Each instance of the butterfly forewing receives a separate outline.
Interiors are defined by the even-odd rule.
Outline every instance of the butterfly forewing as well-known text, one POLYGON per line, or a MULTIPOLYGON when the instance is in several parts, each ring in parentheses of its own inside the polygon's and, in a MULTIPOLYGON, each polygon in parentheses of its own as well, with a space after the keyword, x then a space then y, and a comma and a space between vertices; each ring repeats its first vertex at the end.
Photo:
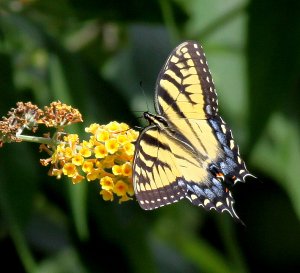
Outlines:
POLYGON ((210 71, 208 67, 205 55, 201 46, 194 42, 184 42, 173 50, 158 77, 156 85, 156 111, 161 115, 170 118, 187 118, 204 119, 210 116, 216 115, 218 111, 218 105, 216 91, 210 71))

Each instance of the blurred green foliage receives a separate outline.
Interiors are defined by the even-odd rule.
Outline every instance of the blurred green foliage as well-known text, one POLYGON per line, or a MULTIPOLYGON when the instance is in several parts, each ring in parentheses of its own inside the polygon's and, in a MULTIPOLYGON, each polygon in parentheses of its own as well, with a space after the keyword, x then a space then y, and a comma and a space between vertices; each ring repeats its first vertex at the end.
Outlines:
POLYGON ((105 123, 114 120, 126 122, 133 126, 139 126, 140 111, 153 108, 153 97, 156 78, 169 52, 183 40, 194 39, 203 44, 218 92, 221 114, 231 127, 249 169, 259 180, 249 179, 246 184, 235 186, 234 191, 237 211, 246 224, 246 228, 233 222, 229 215, 206 212, 184 201, 152 212, 143 212, 135 201, 120 205, 114 202, 104 202, 98 194, 98 186, 92 183, 84 183, 74 186, 68 181, 57 181, 47 175, 47 170, 39 164, 38 145, 24 143, 5 145, 0 151, 0 247, 2 266, 14 272, 141 272, 145 273, 208 272, 294 272, 299 269, 300 219, 300 134, 299 124, 300 80, 300 22, 299 18, 300 0, 233 0, 229 1, 219 0, 95 1, 7 0, 0 0, 0 111, 3 116, 18 101, 31 101, 42 107, 56 99, 78 108, 84 116, 84 124, 71 129, 81 134, 91 122, 105 123))

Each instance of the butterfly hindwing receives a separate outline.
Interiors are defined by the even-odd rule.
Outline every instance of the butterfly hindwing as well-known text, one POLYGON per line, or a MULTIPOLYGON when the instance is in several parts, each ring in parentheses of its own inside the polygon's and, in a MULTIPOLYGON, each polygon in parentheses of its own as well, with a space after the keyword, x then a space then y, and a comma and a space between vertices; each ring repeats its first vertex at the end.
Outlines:
POLYGON ((184 198, 189 199, 194 205, 203 207, 208 210, 215 209, 219 212, 226 210, 232 215, 236 217, 233 207, 234 202, 230 192, 226 190, 220 181, 202 167, 203 163, 196 155, 192 153, 189 147, 180 146, 181 141, 176 138, 171 138, 166 131, 154 126, 151 126, 143 131, 138 142, 137 151, 135 158, 134 181, 135 190, 137 198, 142 208, 147 210, 156 208, 176 202, 184 198))

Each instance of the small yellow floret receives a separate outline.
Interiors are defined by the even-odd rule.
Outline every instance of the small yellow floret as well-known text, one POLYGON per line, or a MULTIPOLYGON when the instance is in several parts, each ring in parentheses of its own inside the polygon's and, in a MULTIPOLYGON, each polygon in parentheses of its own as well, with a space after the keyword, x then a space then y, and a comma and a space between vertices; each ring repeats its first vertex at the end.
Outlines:
POLYGON ((79 138, 80 137, 76 134, 71 134, 67 135, 64 139, 66 141, 71 143, 75 143, 78 142, 79 138))
POLYGON ((118 143, 122 145, 129 142, 129 140, 127 136, 122 134, 120 135, 118 135, 117 138, 118 143))
POLYGON ((66 159, 68 159, 72 158, 73 154, 73 151, 70 147, 66 147, 64 150, 64 155, 66 159))
POLYGON ((125 123, 121 122, 123 123, 118 124, 120 125, 120 128, 121 132, 124 132, 128 130, 129 129, 129 125, 125 123))
POLYGON ((83 140, 81 144, 82 148, 86 149, 87 148, 92 148, 93 146, 89 141, 83 140))
POLYGON ((128 191, 128 186, 124 181, 120 180, 118 181, 117 182, 114 187, 113 192, 119 196, 123 196, 126 195, 127 189, 128 191))
POLYGON ((133 196, 135 194, 134 189, 132 182, 131 180, 131 182, 128 186, 128 188, 127 193, 131 196, 133 196))
POLYGON ((112 190, 114 187, 114 183, 112 178, 108 176, 106 176, 100 179, 100 184, 102 187, 102 189, 108 190, 112 190))
POLYGON ((122 175, 122 167, 119 165, 114 165, 112 168, 112 173, 115 175, 122 175))
POLYGON ((56 176, 57 179, 60 179, 62 174, 62 170, 61 169, 54 168, 50 169, 49 174, 49 175, 54 176, 56 176))
POLYGON ((94 169, 89 173, 88 173, 86 177, 88 181, 92 181, 97 179, 99 176, 100 171, 98 169, 94 169))
POLYGON ((82 181, 85 177, 79 174, 77 174, 73 177, 72 178, 72 183, 75 184, 76 184, 82 181))
POLYGON ((98 129, 100 126, 99 124, 95 123, 92 124, 88 127, 85 128, 85 131, 92 134, 95 134, 98 129))
POLYGON ((104 168, 108 168, 106 169, 112 168, 115 164, 115 159, 118 157, 114 155, 109 155, 107 156, 101 161, 103 169, 104 168))
POLYGON ((108 155, 108 151, 106 147, 103 144, 99 143, 94 149, 95 157, 98 158, 103 158, 107 156, 108 155))
POLYGON ((123 176, 131 176, 132 172, 132 167, 130 163, 128 162, 126 163, 121 166, 121 172, 123 176))
POLYGON ((93 162, 89 161, 85 161, 82 166, 82 170, 86 173, 88 173, 92 171, 94 167, 94 166, 93 162))
POLYGON ((84 160, 83 156, 82 156, 78 154, 72 158, 72 163, 77 166, 81 166, 83 164, 84 160))
POLYGON ((63 170, 64 175, 67 175, 68 177, 72 177, 77 173, 76 166, 74 164, 70 163, 66 163, 65 165, 64 163, 63 170))
POLYGON ((104 161, 101 161, 101 162, 97 160, 95 163, 96 168, 100 169, 104 169, 102 162, 104 161))
POLYGON ((126 154, 130 156, 134 154, 135 147, 134 144, 130 143, 125 143, 127 144, 123 145, 124 151, 125 149, 126 154))
POLYGON ((99 141, 104 142, 108 140, 110 136, 108 131, 106 130, 99 130, 98 132, 97 130, 96 137, 97 141, 99 141))
POLYGON ((131 129, 127 131, 127 135, 129 139, 131 142, 135 142, 137 139, 139 135, 139 132, 132 129, 131 129))
POLYGON ((90 149, 88 147, 84 147, 80 149, 79 152, 82 156, 88 158, 86 157, 90 157, 92 153, 90 149))
POLYGON ((95 136, 90 136, 89 142, 89 146, 92 147, 96 145, 98 143, 100 143, 96 140, 95 136))
POLYGON ((114 154, 117 150, 118 152, 119 144, 115 138, 112 138, 110 139, 109 140, 105 142, 105 146, 107 150, 110 154, 114 154))
POLYGON ((65 148, 65 143, 61 143, 57 145, 56 151, 59 153, 64 152, 65 148))
POLYGON ((120 124, 117 122, 115 121, 113 121, 109 123, 105 126, 107 130, 109 130, 111 132, 116 132, 120 131, 120 124))
POLYGON ((101 190, 100 193, 100 195, 102 195, 103 200, 108 201, 113 201, 113 197, 114 197, 112 192, 110 191, 105 190, 101 190))

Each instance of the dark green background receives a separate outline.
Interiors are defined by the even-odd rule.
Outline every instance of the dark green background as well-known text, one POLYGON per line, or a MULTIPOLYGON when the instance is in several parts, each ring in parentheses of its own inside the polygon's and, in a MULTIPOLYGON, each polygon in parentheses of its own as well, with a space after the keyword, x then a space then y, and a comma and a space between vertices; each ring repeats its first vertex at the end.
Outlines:
POLYGON ((153 108, 153 97, 156 77, 170 51, 183 40, 192 39, 202 42, 218 92, 220 112, 232 129, 248 168, 259 180, 249 178, 245 184, 239 184, 233 189, 236 210, 245 223, 245 227, 234 222, 228 214, 219 214, 194 207, 185 201, 150 212, 143 211, 135 201, 122 204, 106 202, 98 195, 98 184, 84 182, 74 187, 69 181, 59 181, 46 175, 48 169, 39 165, 39 159, 47 155, 38 153, 38 145, 24 143, 6 144, 0 151, 0 239, 1 267, 14 272, 136 272, 140 273, 213 272, 294 272, 299 269, 300 217, 300 131, 299 127, 300 107, 300 0, 233 0, 229 1, 219 0, 102 1, 0 0, 0 113, 2 117, 18 101, 31 101, 42 107, 57 99, 79 109, 84 116, 84 123, 69 129, 83 135, 84 128, 93 122, 104 123, 114 120, 128 123, 132 126, 141 126, 141 112, 153 108))

